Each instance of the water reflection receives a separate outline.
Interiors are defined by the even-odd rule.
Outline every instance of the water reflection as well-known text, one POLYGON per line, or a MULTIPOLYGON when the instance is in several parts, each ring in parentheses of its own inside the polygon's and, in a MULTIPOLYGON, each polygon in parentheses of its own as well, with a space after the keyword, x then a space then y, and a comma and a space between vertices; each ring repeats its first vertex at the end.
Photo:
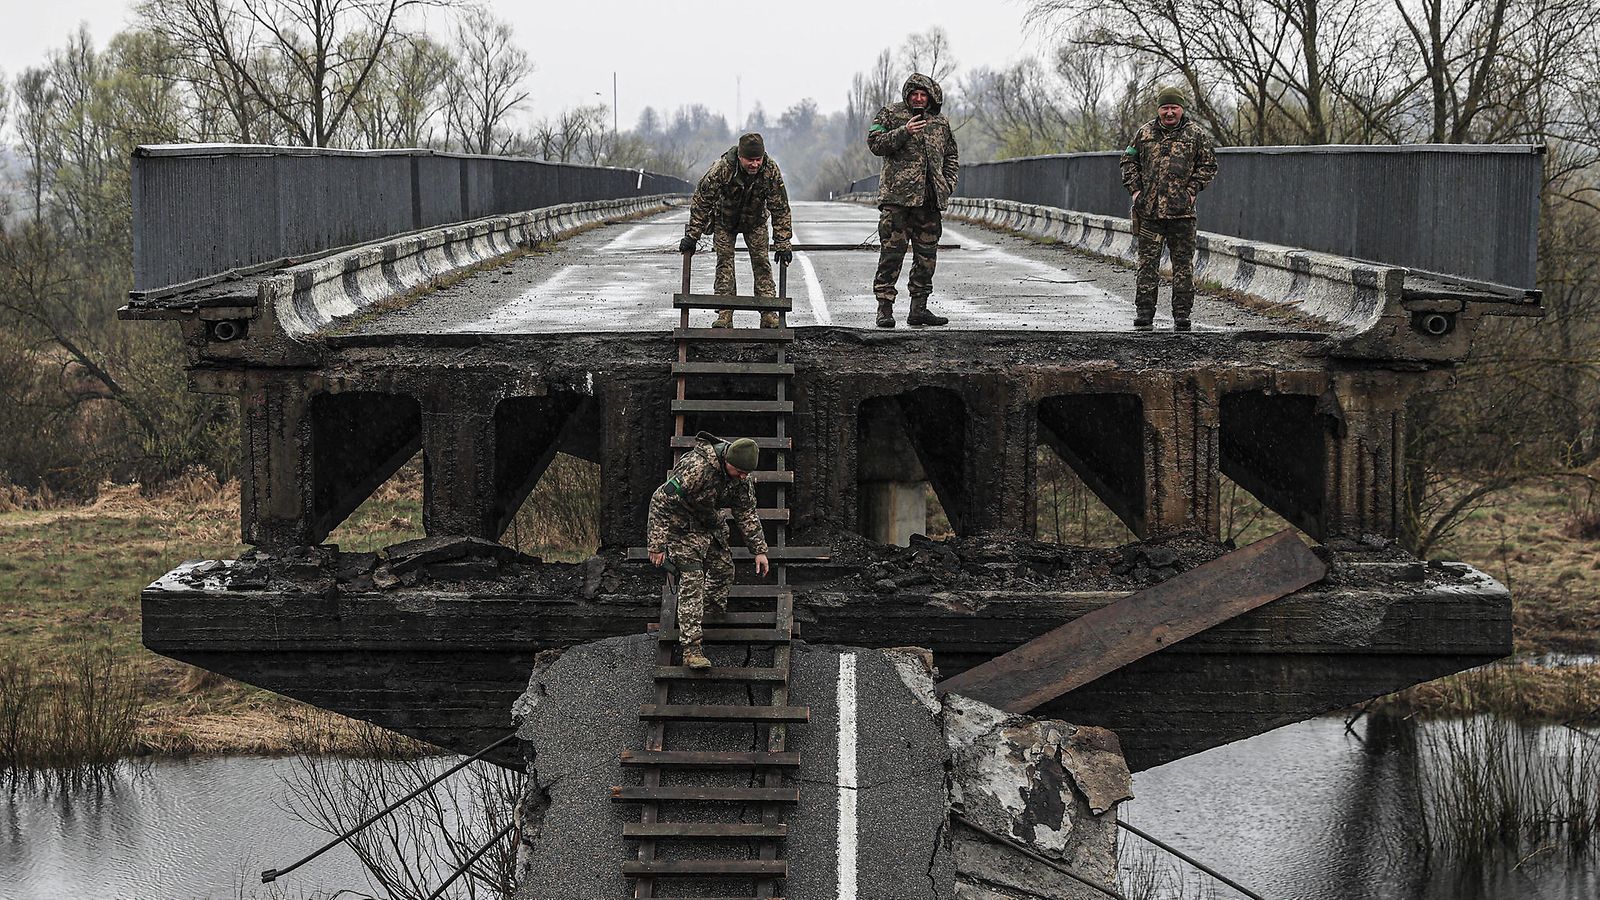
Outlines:
POLYGON ((336 850, 295 875, 294 883, 275 891, 258 883, 259 874, 323 843, 327 836, 287 815, 280 809, 285 791, 279 778, 294 762, 282 759, 235 757, 120 765, 97 782, 63 784, 44 779, 19 782, 0 795, 0 898, 7 900, 77 900, 84 897, 127 898, 223 898, 310 897, 344 888, 365 888, 367 881, 352 854, 336 850))
MULTIPOLYGON (((1223 871, 1264 896, 1282 900, 1587 900, 1600 896, 1600 864, 1592 850, 1574 860, 1564 845, 1552 840, 1509 853, 1482 866, 1466 865, 1436 849, 1443 842, 1436 816, 1423 816, 1424 783, 1437 786, 1446 779, 1438 749, 1449 731, 1460 735, 1462 723, 1436 722, 1385 729, 1363 720, 1347 732, 1341 718, 1306 721, 1138 774, 1135 778, 1136 799, 1125 807, 1129 821, 1223 871)), ((1533 730, 1553 748, 1581 746, 1583 739, 1553 726, 1533 730)), ((1532 768, 1549 767, 1553 758, 1534 754, 1532 768)))

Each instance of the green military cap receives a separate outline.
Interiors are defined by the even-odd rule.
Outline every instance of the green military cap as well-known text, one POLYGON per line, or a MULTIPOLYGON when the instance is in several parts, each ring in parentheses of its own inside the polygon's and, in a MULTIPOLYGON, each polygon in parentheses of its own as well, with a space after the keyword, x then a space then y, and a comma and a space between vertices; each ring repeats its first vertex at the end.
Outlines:
POLYGON ((759 449, 757 443, 751 438, 740 438, 726 445, 723 458, 726 462, 743 471, 748 472, 756 469, 759 463, 759 449))
POLYGON ((764 141, 761 134, 752 132, 742 135, 738 142, 738 156, 747 159, 758 159, 764 156, 764 141))
POLYGON ((1189 105, 1186 93, 1182 88, 1175 86, 1168 86, 1161 89, 1157 98, 1158 106, 1171 104, 1185 107, 1189 105))

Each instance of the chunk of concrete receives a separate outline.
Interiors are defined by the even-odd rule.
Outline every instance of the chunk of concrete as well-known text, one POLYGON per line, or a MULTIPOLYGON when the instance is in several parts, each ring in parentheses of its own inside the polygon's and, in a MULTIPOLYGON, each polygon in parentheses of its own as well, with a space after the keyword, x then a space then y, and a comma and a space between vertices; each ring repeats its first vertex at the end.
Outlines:
MULTIPOLYGON (((951 753, 951 807, 974 825, 1017 842, 1091 880, 1108 886, 1115 883, 1115 812, 1105 813, 1118 801, 1131 798, 1131 777, 1111 731, 1010 714, 961 695, 944 695, 944 726, 951 753)), ((962 825, 952 829, 952 850, 957 864, 957 898, 1009 897, 1072 900, 1104 896, 1069 876, 1021 854, 973 828, 962 825)))

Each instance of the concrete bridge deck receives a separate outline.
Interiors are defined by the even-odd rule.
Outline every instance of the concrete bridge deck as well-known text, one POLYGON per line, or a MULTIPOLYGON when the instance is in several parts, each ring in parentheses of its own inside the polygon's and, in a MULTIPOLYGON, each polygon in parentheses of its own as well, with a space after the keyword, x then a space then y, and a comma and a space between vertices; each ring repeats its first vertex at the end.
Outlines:
MULTIPOLYGON (((676 208, 632 223, 604 226, 561 242, 553 252, 529 255, 436 290, 408 307, 338 331, 343 336, 368 340, 384 336, 565 334, 603 332, 633 333, 669 331, 679 323, 669 297, 680 289, 681 259, 676 248, 689 214, 687 208, 676 208)), ((946 331, 1075 332, 1132 332, 1134 272, 1126 266, 1078 252, 947 220, 942 243, 960 245, 940 251, 931 306, 952 320, 946 331)), ((851 245, 861 249, 798 250, 789 271, 788 293, 796 301, 787 323, 798 328, 829 326, 874 330, 876 306, 871 287, 877 260, 877 210, 853 203, 800 202, 793 204, 795 245, 851 245)), ((1218 332, 1258 331, 1291 333, 1305 330, 1280 317, 1269 317, 1216 294, 1202 291, 1196 299, 1195 329, 1218 332)), ((715 256, 706 237, 692 262, 695 291, 711 293, 715 256)), ((753 292, 748 254, 740 250, 736 269, 739 292, 753 292)), ((1157 328, 1172 328, 1165 287, 1157 328)), ((902 332, 907 303, 903 272, 897 309, 902 332)), ((692 326, 709 326, 712 312, 694 312, 692 326)))

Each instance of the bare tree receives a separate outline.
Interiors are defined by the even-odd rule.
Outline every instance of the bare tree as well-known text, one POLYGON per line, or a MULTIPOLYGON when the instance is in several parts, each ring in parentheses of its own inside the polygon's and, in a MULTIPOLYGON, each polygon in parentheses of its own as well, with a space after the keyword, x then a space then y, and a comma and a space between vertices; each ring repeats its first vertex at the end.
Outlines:
POLYGON ((480 7, 468 7, 458 22, 455 31, 456 62, 449 75, 449 102, 446 107, 448 128, 453 140, 468 152, 487 154, 505 152, 512 139, 503 124, 510 113, 525 102, 529 95, 522 85, 534 67, 527 52, 514 44, 511 26, 480 7))
POLYGON ((295 141, 310 146, 329 146, 346 126, 353 109, 370 84, 384 55, 407 34, 407 14, 426 5, 441 5, 445 0, 145 0, 138 9, 150 27, 165 34, 175 45, 192 47, 193 58, 212 74, 212 81, 234 107, 242 132, 252 129, 254 113, 270 117, 295 141))
POLYGON ((450 51, 425 37, 410 36, 397 43, 385 57, 368 90, 354 107, 355 129, 362 144, 369 147, 421 147, 434 145, 434 126, 444 102, 445 89, 456 62, 450 51))
POLYGON ((956 72, 957 62, 952 53, 948 34, 942 26, 933 26, 926 31, 909 35, 901 47, 901 61, 908 72, 919 72, 930 76, 936 81, 942 82, 956 72))

